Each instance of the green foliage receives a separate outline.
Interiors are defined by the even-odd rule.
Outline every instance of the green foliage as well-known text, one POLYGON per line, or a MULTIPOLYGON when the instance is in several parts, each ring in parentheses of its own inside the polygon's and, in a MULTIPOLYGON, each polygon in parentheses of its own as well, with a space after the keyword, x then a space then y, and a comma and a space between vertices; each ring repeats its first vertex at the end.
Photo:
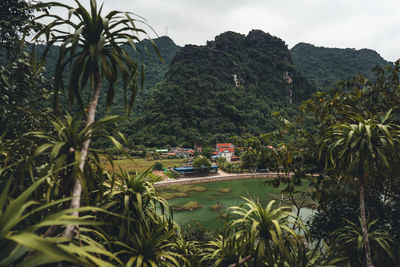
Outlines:
POLYGON ((280 254, 288 253, 285 250, 284 241, 293 238, 297 239, 297 236, 290 224, 296 224, 296 221, 290 222, 289 218, 292 217, 291 208, 283 206, 276 208, 272 208, 274 201, 271 201, 265 208, 259 203, 247 199, 246 208, 236 207, 231 207, 232 213, 238 215, 240 218, 233 221, 233 225, 241 224, 245 230, 238 232, 245 236, 249 235, 249 242, 255 246, 251 249, 255 256, 254 262, 260 264, 264 263, 271 264, 274 262, 279 262, 280 254))
POLYGON ((219 235, 216 239, 209 241, 204 249, 204 255, 202 259, 202 263, 207 263, 207 265, 220 266, 229 266, 236 263, 248 256, 246 254, 247 251, 245 239, 242 236, 226 231, 221 235, 219 235))
POLYGON ((377 52, 369 49, 362 49, 358 50, 346 48, 348 49, 317 47, 311 44, 299 43, 293 47, 290 51, 293 61, 297 68, 316 84, 317 88, 322 89, 327 89, 332 86, 338 81, 345 80, 353 78, 355 74, 360 74, 369 78, 373 78, 373 74, 371 70, 377 65, 382 67, 393 64, 383 59, 377 52))
MULTIPOLYGON (((364 261, 364 256, 365 244, 361 227, 361 218, 358 218, 358 224, 357 224, 344 218, 346 225, 342 228, 337 229, 332 235, 336 238, 331 249, 336 252, 343 253, 341 256, 346 258, 345 262, 351 266, 362 266, 364 261)), ((380 230, 373 229, 374 224, 378 222, 376 220, 368 223, 368 236, 371 243, 373 254, 373 259, 377 264, 377 266, 385 266, 394 265, 392 252, 391 248, 393 241, 388 233, 380 230)))
POLYGON ((32 7, 32 2, 23 0, 4 0, 0 2, 0 54, 5 52, 7 56, 12 56, 18 53, 18 49, 21 47, 20 43, 22 38, 27 35, 30 35, 32 30, 36 30, 40 29, 40 24, 33 21, 34 16, 34 12, 42 11, 32 7))
POLYGON ((140 266, 152 266, 159 265, 165 260, 167 264, 173 264, 178 265, 177 260, 182 257, 174 252, 176 236, 176 226, 170 216, 170 211, 167 202, 158 196, 152 184, 159 179, 149 174, 149 170, 131 175, 121 169, 121 174, 110 174, 108 179, 105 184, 107 189, 104 195, 104 208, 118 216, 112 215, 102 218, 110 224, 102 230, 111 237, 114 249, 118 250, 118 257, 126 264, 136 264, 140 266), (119 225, 116 229, 115 225, 119 225))
POLYGON ((175 172, 169 170, 164 173, 167 177, 174 179, 178 178, 178 174, 175 172))
POLYGON ((214 151, 216 151, 211 147, 205 147, 204 149, 203 147, 202 155, 209 159, 211 159, 211 155, 212 156, 214 151))
POLYGON ((152 169, 155 170, 162 171, 163 169, 163 164, 159 162, 155 162, 153 165, 152 169))
MULTIPOLYGON (((316 94, 301 105, 304 117, 294 123, 284 119, 297 113, 297 103, 307 97, 312 89, 305 78, 293 67, 285 44, 279 39, 258 31, 251 31, 247 37, 227 31, 203 47, 188 46, 179 52, 166 76, 166 80, 151 93, 145 106, 147 110, 139 120, 146 124, 138 133, 143 143, 174 144, 204 144, 226 139, 233 134, 244 135, 243 140, 236 139, 245 150, 241 155, 243 168, 265 168, 292 175, 288 178, 279 177, 272 182, 275 186, 285 183, 284 191, 289 197, 298 192, 293 188, 307 178, 314 190, 311 195, 318 203, 318 213, 310 223, 311 235, 297 216, 293 215, 292 207, 275 205, 273 201, 264 207, 260 201, 246 199, 245 206, 228 208, 225 227, 218 237, 212 237, 207 230, 199 225, 186 227, 181 232, 174 221, 167 201, 158 194, 153 184, 161 179, 151 174, 149 169, 142 172, 129 172, 121 168, 116 172, 111 158, 92 148, 87 150, 88 156, 84 168, 78 168, 89 139, 108 138, 117 150, 129 157, 122 144, 111 134, 119 118, 111 116, 84 124, 84 118, 80 115, 59 117, 55 113, 50 123, 44 122, 46 106, 36 106, 37 99, 47 100, 46 82, 41 75, 43 68, 33 55, 21 54, 9 68, 0 68, 0 184, 0 266, 72 265, 87 266, 240 266, 329 266, 338 265, 365 266, 366 235, 370 241, 372 260, 378 266, 399 266, 400 238, 399 133, 399 84, 400 62, 384 69, 376 68, 373 80, 358 75, 354 80, 341 83, 337 89, 316 94), (82 181, 85 199, 81 208, 65 209, 74 181, 82 181), (293 105, 288 105, 288 85, 282 77, 286 71, 293 80, 293 105), (59 237, 71 224, 76 234, 70 239, 59 237), (298 123, 308 123, 312 115, 312 131, 304 131, 298 123), (103 168, 104 159, 110 160, 113 169, 106 173, 103 168), (247 138, 249 135, 274 130, 277 126, 281 128, 258 137, 247 138), (284 111, 265 117, 278 108, 284 111), (364 204, 358 207, 357 193, 364 204), (362 211, 365 207, 369 223, 362 211), (236 74, 236 85, 231 74, 236 74), (361 209, 361 219, 356 218, 361 209), (320 176, 308 176, 316 172, 320 176)), ((138 80, 140 52, 133 53, 134 49, 145 51, 151 41, 138 42, 136 28, 129 14, 114 12, 102 18, 94 0, 90 2, 91 10, 87 12, 77 0, 77 10, 58 3, 43 4, 35 7, 57 6, 68 9, 81 23, 46 14, 54 19, 38 35, 45 34, 50 43, 43 55, 54 53, 53 43, 61 42, 56 73, 56 99, 64 81, 63 71, 69 73, 69 99, 83 108, 91 97, 86 85, 92 81, 99 90, 103 77, 110 83, 105 106, 110 106, 116 89, 123 88, 126 110, 132 108, 138 80), (71 25, 74 32, 51 35, 58 23, 71 25), (123 84, 117 83, 120 74, 123 84)), ((205 157, 200 157, 192 165, 205 175, 212 165, 205 157)), ((30 11, 20 10, 15 27, 25 23, 30 11)), ((239 165, 219 161, 228 171, 239 171, 239 165)), ((193 190, 202 191, 202 187, 182 188, 180 194, 193 190)), ((148 54, 158 56, 156 49, 148 54)), ((206 157, 210 149, 205 149, 206 157)))
POLYGON ((187 242, 192 241, 197 241, 201 242, 210 241, 213 237, 206 227, 198 223, 194 223, 196 224, 188 224, 182 227, 181 231, 181 235, 183 239, 187 242))
MULTIPOLYGON (((153 48, 151 41, 146 39, 138 42, 134 42, 137 50, 132 49, 131 45, 122 45, 127 54, 132 58, 136 60, 140 60, 144 66, 145 79, 143 84, 143 88, 138 88, 133 110, 132 111, 132 117, 137 117, 143 110, 143 106, 149 95, 156 85, 161 82, 174 56, 180 48, 168 36, 163 36, 158 38, 153 39, 164 62, 160 61, 156 52, 153 48), (145 51, 149 56, 142 55, 145 51)), ((46 58, 44 76, 49 79, 54 76, 57 61, 54 59, 59 57, 59 46, 53 45, 48 47, 46 58)), ((123 103, 124 95, 123 90, 120 90, 123 86, 122 80, 118 80, 115 85, 113 105, 110 107, 109 114, 124 116, 124 106, 116 103, 123 103)), ((100 94, 99 105, 97 112, 100 117, 104 116, 106 113, 106 92, 102 91, 100 94)), ((39 57, 45 54, 46 46, 38 44, 35 47, 35 51, 39 57)), ((60 102, 66 106, 67 102, 64 97, 60 97, 60 102)), ((124 128, 126 123, 121 123, 120 128, 120 132, 125 132, 124 128)), ((68 81, 64 75, 64 84, 68 81)), ((68 69, 66 69, 66 73, 69 73, 68 69)))
POLYGON ((217 158, 216 162, 218 166, 219 167, 220 167, 226 162, 226 158, 222 157, 218 157, 220 158, 217 158))
MULTIPOLYGON (((47 170, 52 172, 52 180, 46 193, 47 200, 61 198, 69 196, 73 186, 74 179, 79 179, 82 183, 84 190, 87 203, 89 203, 89 192, 96 190, 96 184, 100 183, 104 178, 100 175, 102 171, 100 155, 112 162, 110 155, 106 154, 101 151, 94 149, 89 149, 88 154, 88 162, 90 163, 85 165, 83 174, 79 168, 81 160, 81 150, 83 145, 88 139, 103 136, 103 129, 112 129, 112 125, 121 119, 116 116, 109 116, 99 120, 89 126, 84 126, 84 119, 80 116, 73 116, 67 115, 60 119, 54 117, 49 120, 53 126, 53 130, 51 136, 43 132, 32 132, 28 134, 42 141, 33 154, 34 157, 44 157, 47 163, 42 166, 42 172, 46 174, 47 170)), ((116 149, 123 153, 122 145, 112 136, 108 136, 114 143, 116 149)), ((98 197, 102 198, 101 191, 98 197)))
POLYGON ((67 19, 52 15, 46 14, 36 17, 36 21, 46 17, 53 20, 36 34, 35 39, 46 36, 47 47, 43 55, 45 59, 48 50, 52 45, 60 43, 59 52, 54 76, 55 80, 55 105, 57 105, 58 93, 60 89, 64 89, 64 82, 63 78, 64 72, 68 65, 70 74, 68 86, 68 98, 71 105, 76 100, 83 111, 89 101, 89 97, 85 104, 82 98, 84 90, 88 82, 92 91, 101 84, 102 79, 107 80, 108 84, 106 107, 110 106, 115 94, 115 84, 120 78, 122 81, 124 110, 129 114, 132 109, 139 81, 143 87, 144 73, 144 67, 130 56, 122 45, 128 43, 133 50, 138 51, 134 42, 139 40, 138 33, 146 34, 145 30, 136 27, 137 23, 144 22, 138 18, 133 18, 134 14, 127 12, 113 11, 102 17, 102 7, 98 8, 96 1, 90 1, 90 10, 86 10, 79 1, 75 1, 78 7, 74 8, 57 2, 35 5, 39 8, 46 8, 57 7, 67 9, 69 14, 67 19), (61 24, 69 25, 73 30, 71 34, 57 27, 61 24), (126 94, 130 95, 129 100, 126 94), (77 19, 77 23, 72 18, 77 19))
POLYGON ((43 68, 36 63, 36 56, 24 52, 17 55, 15 59, 7 66, 0 66, 0 133, 7 132, 7 137, 14 138, 20 136, 27 131, 40 128, 42 123, 41 117, 36 114, 37 111, 46 112, 52 111, 47 107, 48 99, 51 95, 48 90, 48 81, 43 75, 43 68))
POLYGON ((194 168, 202 174, 200 175, 206 175, 210 172, 211 168, 211 163, 207 158, 203 157, 199 157, 194 160, 193 165, 194 168))
MULTIPOLYGON (((381 210, 392 210, 394 217, 398 210, 392 208, 391 200, 386 199, 387 192, 397 198, 399 191, 391 185, 397 183, 399 142, 398 135, 398 112, 397 108, 400 98, 398 98, 400 65, 397 61, 394 67, 375 68, 375 79, 371 81, 361 76, 356 76, 353 80, 341 83, 341 90, 334 90, 317 94, 310 100, 302 104, 305 109, 313 112, 318 123, 318 142, 319 146, 318 155, 325 163, 325 168, 321 172, 325 173, 329 178, 321 179, 315 185, 320 195, 333 192, 345 192, 359 190, 359 209, 361 220, 361 237, 357 238, 358 246, 365 257, 350 258, 354 265, 371 265, 381 259, 386 264, 391 261, 388 256, 379 252, 380 248, 374 247, 370 243, 369 238, 374 231, 367 222, 367 211, 371 220, 382 219, 386 217, 381 210), (338 179, 337 183, 332 182, 333 179, 338 179), (380 254, 379 258, 375 257, 376 253, 380 254)), ((335 209, 335 205, 325 200, 321 209, 321 213, 328 212, 335 209)), ((354 218, 350 226, 343 226, 348 236, 355 232, 354 218)), ((345 202, 344 207, 354 209, 354 201, 345 202)), ((381 224, 380 227, 389 231, 398 232, 385 224, 381 224)), ((325 236, 329 242, 334 242, 332 236, 325 236)), ((317 224, 321 221, 321 217, 317 217, 317 224)), ((396 223, 392 225, 397 229, 396 223)), ((386 251, 389 255, 391 251, 386 251)))
POLYGON ((323 150, 327 150, 325 157, 326 161, 332 164, 333 168, 339 172, 338 175, 346 179, 350 176, 354 178, 361 179, 360 183, 370 183, 377 175, 375 171, 381 172, 382 169, 390 168, 389 161, 393 162, 389 157, 394 155, 396 146, 400 145, 400 140, 398 137, 399 130, 397 125, 384 124, 390 115, 390 110, 380 119, 374 117, 366 120, 360 116, 356 117, 349 116, 349 120, 354 121, 352 124, 348 123, 338 124, 332 125, 321 139, 321 144, 319 150, 320 157, 323 150))
MULTIPOLYGON (((47 107, 48 99, 51 95, 46 87, 49 86, 48 81, 43 76, 43 68, 37 65, 35 54, 24 53, 18 54, 10 61, 8 66, 0 66, 0 134, 3 144, 3 154, 6 158, 2 167, 4 167, 3 174, 0 179, 0 187, 5 186, 5 184, 12 176, 15 181, 12 185, 10 191, 12 195, 16 196, 30 185, 32 180, 28 178, 26 165, 35 148, 35 140, 25 134, 26 132, 39 130, 50 131, 49 124, 44 118, 45 114, 53 110, 47 107)), ((36 160, 35 162, 29 162, 34 174, 36 168, 44 163, 36 160)))
POLYGON ((164 80, 152 92, 144 106, 144 111, 140 117, 127 123, 125 133, 138 143, 147 145, 160 147, 167 144, 174 146, 184 143, 213 146, 217 141, 226 141, 233 135, 255 135, 274 129, 270 115, 273 111, 282 110, 284 114, 292 115, 296 114, 296 104, 289 105, 289 86, 283 77, 287 70, 293 81, 293 103, 298 103, 309 96, 313 90, 312 86, 306 80, 295 68, 291 63, 289 51, 283 41, 264 32, 255 30, 250 32, 247 36, 231 32, 223 33, 205 46, 199 46, 187 45, 177 53, 169 68, 164 80), (239 85, 235 83, 233 74, 238 79, 239 85))
MULTIPOLYGON (((68 262, 72 264, 113 266, 101 258, 106 256, 110 262, 117 259, 113 254, 108 251, 99 243, 85 233, 89 232, 86 228, 82 228, 80 238, 71 242, 67 242, 64 238, 47 236, 51 232, 47 231, 43 236, 39 234, 44 227, 50 227, 64 226, 71 223, 89 226, 99 224, 94 221, 95 217, 89 215, 81 217, 75 217, 68 215, 72 210, 64 210, 48 215, 44 218, 37 217, 37 214, 47 211, 52 207, 58 206, 69 199, 61 199, 45 204, 41 204, 35 201, 29 201, 30 195, 49 177, 47 176, 36 181, 16 198, 8 201, 8 195, 11 181, 10 179, 0 196, 0 266, 35 266, 60 262, 68 262)), ((103 212, 100 208, 87 206, 78 210, 82 212, 92 211, 103 212)))

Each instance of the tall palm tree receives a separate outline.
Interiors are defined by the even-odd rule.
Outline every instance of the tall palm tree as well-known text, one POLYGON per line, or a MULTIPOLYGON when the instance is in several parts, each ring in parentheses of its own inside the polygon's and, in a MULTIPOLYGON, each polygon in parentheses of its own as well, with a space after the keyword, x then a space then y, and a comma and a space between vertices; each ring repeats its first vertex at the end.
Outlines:
MULTIPOLYGON (((145 30, 136 27, 135 23, 140 22, 148 26, 141 17, 134 17, 132 13, 113 11, 102 17, 102 6, 98 8, 95 0, 90 0, 90 10, 85 9, 78 0, 75 0, 76 8, 56 2, 47 3, 36 5, 40 8, 50 8, 55 7, 67 9, 69 16, 65 18, 47 13, 36 19, 47 18, 53 19, 34 37, 37 39, 44 34, 47 41, 47 48, 44 54, 44 58, 48 50, 53 44, 60 44, 59 53, 55 73, 55 95, 54 102, 56 106, 59 89, 64 89, 63 78, 64 73, 69 69, 68 97, 71 104, 76 100, 86 115, 86 125, 88 126, 94 122, 96 110, 104 78, 108 81, 107 100, 107 108, 111 105, 115 90, 114 86, 120 75, 123 83, 124 97, 124 106, 128 113, 132 110, 139 79, 143 83, 144 73, 144 66, 141 67, 141 80, 139 76, 139 63, 130 57, 122 44, 129 44, 132 49, 137 51, 134 41, 139 41, 139 33, 146 34, 145 30), (89 82, 89 89, 86 110, 82 95, 89 82), (58 26, 67 26, 73 29, 72 33, 67 32, 58 26), (129 104, 126 94, 130 94, 129 104)), ((79 208, 81 199, 82 183, 80 179, 76 178, 72 194, 73 198, 70 204, 70 208, 79 208)), ((80 171, 83 172, 87 157, 90 140, 89 137, 82 146, 79 167, 80 171)), ((64 232, 65 237, 72 238, 76 231, 76 226, 69 225, 64 232)), ((72 215, 79 216, 77 211, 72 215)))
POLYGON ((391 110, 379 119, 375 117, 369 119, 365 119, 359 115, 349 117, 355 123, 345 123, 332 125, 320 140, 319 153, 320 159, 325 153, 326 162, 331 165, 337 176, 345 182, 355 182, 359 187, 359 194, 361 225, 363 234, 363 241, 365 244, 365 253, 367 266, 373 266, 371 251, 368 234, 368 228, 365 210, 365 189, 368 184, 373 183, 378 176, 377 173, 385 168, 390 168, 390 155, 393 155, 395 148, 399 143, 399 132, 394 129, 395 126, 385 123, 389 117, 391 110))

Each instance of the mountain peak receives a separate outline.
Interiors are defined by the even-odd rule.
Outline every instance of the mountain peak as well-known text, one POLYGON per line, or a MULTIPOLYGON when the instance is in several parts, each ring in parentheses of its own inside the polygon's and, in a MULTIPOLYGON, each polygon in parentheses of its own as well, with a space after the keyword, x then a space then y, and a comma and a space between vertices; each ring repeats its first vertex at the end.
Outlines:
POLYGON ((133 133, 135 141, 149 146, 176 145, 212 144, 218 141, 227 141, 231 136, 245 133, 257 135, 274 129, 275 125, 270 115, 273 111, 289 109, 293 110, 297 103, 309 96, 313 89, 304 77, 295 69, 291 63, 290 55, 285 43, 280 39, 259 30, 254 30, 245 35, 229 31, 216 36, 214 40, 209 42, 205 46, 187 45, 176 54, 164 79, 151 94, 145 104, 143 115, 135 121, 130 128, 138 130, 133 133), (291 105, 292 97, 295 104, 291 105))

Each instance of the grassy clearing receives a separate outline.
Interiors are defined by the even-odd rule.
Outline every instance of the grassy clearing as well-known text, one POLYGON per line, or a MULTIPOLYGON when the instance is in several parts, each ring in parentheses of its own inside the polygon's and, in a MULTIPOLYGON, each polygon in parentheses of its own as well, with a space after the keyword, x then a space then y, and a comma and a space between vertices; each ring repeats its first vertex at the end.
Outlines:
MULTIPOLYGON (((152 167, 156 161, 162 163, 164 168, 172 167, 181 165, 181 164, 185 163, 185 159, 163 159, 151 161, 147 161, 147 159, 143 158, 135 158, 131 160, 129 159, 122 159, 114 160, 114 165, 117 169, 119 165, 122 169, 129 171, 133 171, 135 170, 142 171, 152 167)), ((107 161, 104 166, 105 170, 111 170, 112 168, 111 164, 107 161)))

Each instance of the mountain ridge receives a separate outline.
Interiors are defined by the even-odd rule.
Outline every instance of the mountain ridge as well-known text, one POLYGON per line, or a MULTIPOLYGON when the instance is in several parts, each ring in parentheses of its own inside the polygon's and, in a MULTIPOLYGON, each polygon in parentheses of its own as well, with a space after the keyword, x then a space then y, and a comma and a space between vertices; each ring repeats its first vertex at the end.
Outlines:
POLYGON ((294 63, 307 77, 315 82, 316 87, 322 89, 332 87, 336 81, 350 79, 358 73, 363 75, 369 78, 373 78, 372 69, 377 65, 382 67, 387 65, 391 65, 392 63, 382 58, 379 53, 371 49, 365 48, 360 49, 348 48, 330 48, 321 46, 317 46, 307 43, 302 42, 295 45, 290 51, 294 63))
POLYGON ((314 89, 305 77, 298 71, 292 63, 289 51, 284 41, 271 35, 258 30, 253 30, 247 35, 231 32, 226 32, 216 36, 214 40, 207 42, 206 46, 187 45, 178 52, 172 61, 163 81, 153 91, 145 105, 145 112, 142 116, 131 121, 126 128, 134 142, 151 146, 176 145, 212 144, 213 142, 225 140, 233 135, 257 134, 274 129, 270 113, 278 110, 292 114, 295 113, 295 105, 289 105, 289 98, 293 98, 293 103, 298 103, 308 97, 314 89), (293 82, 291 86, 284 77, 285 72, 293 82))

